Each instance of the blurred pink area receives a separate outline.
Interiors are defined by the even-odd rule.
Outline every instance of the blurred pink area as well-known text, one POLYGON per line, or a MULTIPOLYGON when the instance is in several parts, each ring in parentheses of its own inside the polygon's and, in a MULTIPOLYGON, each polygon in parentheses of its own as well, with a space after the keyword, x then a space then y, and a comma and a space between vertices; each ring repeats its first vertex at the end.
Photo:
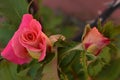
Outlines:
MULTIPOLYGON (((66 14, 76 17, 83 21, 88 21, 96 18, 98 15, 99 14, 108 7, 108 3, 114 0, 43 0, 43 3, 44 5, 49 7, 53 10, 59 10, 65 13, 66 14)), ((119 23, 120 19, 120 15, 119 12, 120 14, 120 9, 116 11, 115 11, 110 18, 110 20, 113 20, 114 22, 115 23, 119 23)))

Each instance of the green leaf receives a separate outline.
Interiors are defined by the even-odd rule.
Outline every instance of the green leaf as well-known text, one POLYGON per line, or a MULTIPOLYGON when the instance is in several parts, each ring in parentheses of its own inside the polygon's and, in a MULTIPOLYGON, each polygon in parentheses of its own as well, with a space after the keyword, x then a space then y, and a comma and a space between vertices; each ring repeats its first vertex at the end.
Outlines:
POLYGON ((88 71, 90 75, 94 77, 95 76, 102 70, 105 65, 108 65, 111 59, 111 56, 109 52, 110 49, 107 47, 106 48, 105 47, 99 55, 97 59, 92 62, 88 65, 88 71))
POLYGON ((0 79, 3 80, 39 80, 41 77, 42 73, 43 65, 37 62, 37 63, 34 61, 33 60, 30 64, 20 65, 16 65, 5 60, 1 60, 0 65, 0 76, 1 78, 0 79))
POLYGON ((114 40, 115 41, 111 41, 113 42, 108 46, 111 48, 111 53, 113 56, 113 58, 120 58, 120 35, 117 35, 114 40))
POLYGON ((90 53, 87 52, 86 56, 89 62, 90 61, 95 60, 97 58, 94 54, 90 53))
POLYGON ((60 47, 59 45, 58 47, 58 63, 60 75, 59 73, 60 77, 60 79, 63 80, 77 80, 82 79, 83 80, 84 76, 83 78, 84 73, 83 75, 83 69, 81 61, 81 53, 83 49, 82 50, 82 45, 80 44, 76 45, 76 43, 72 42, 74 43, 70 42, 61 42, 61 46, 59 42, 60 47), (64 45, 66 46, 63 46, 64 45))
MULTIPOLYGON (((72 59, 68 59, 71 58, 72 56, 71 57, 68 57, 67 56, 65 57, 66 59, 63 59, 61 64, 59 65, 59 68, 60 70, 59 71, 60 71, 60 75, 64 76, 62 77, 63 79, 62 80, 65 80, 67 78, 68 80, 79 80, 79 79, 82 79, 83 80, 83 76, 85 75, 83 74, 83 68, 82 68, 82 65, 80 61, 80 53, 82 53, 80 51, 73 51, 71 54, 74 54, 74 57, 72 59), (68 65, 65 65, 65 63, 68 65), (70 62, 68 63, 68 61, 70 62), (62 64, 63 62, 64 64, 62 64), (64 63, 64 62, 66 62, 64 63), (68 61, 67 60, 68 60, 68 61)), ((60 79, 61 79, 61 78, 60 79)))
POLYGON ((10 0, 4 1, 6 0, 0 0, 0 15, 3 15, 10 23, 15 25, 17 27, 19 24, 23 14, 27 13, 27 8, 28 4, 27 4, 26 0, 10 0))
POLYGON ((51 60, 55 57, 55 53, 51 52, 47 52, 47 54, 44 60, 45 61, 40 62, 44 64, 49 64, 47 63, 51 62, 51 60))
POLYGON ((18 73, 17 74, 17 80, 33 80, 29 75, 28 77, 28 72, 30 69, 31 68, 27 68, 23 70, 22 70, 18 73))
POLYGON ((103 49, 99 55, 98 58, 102 60, 103 62, 107 64, 108 63, 109 63, 111 59, 110 48, 108 47, 107 47, 103 48, 103 49))
POLYGON ((34 73, 32 72, 34 75, 35 73, 34 80, 41 80, 41 79, 43 75, 43 68, 44 68, 42 64, 39 64, 40 67, 34 68, 33 72, 34 70, 34 73))
POLYGON ((120 70, 120 58, 118 59, 113 60, 108 64, 110 65, 106 65, 102 71, 95 77, 95 80, 119 80, 120 70))
POLYGON ((71 64, 72 61, 75 57, 77 53, 80 53, 80 51, 75 50, 68 53, 69 54, 65 53, 68 55, 64 55, 60 60, 60 63, 58 63, 62 66, 60 67, 65 67, 71 64))
POLYGON ((107 37, 111 38, 113 33, 114 33, 114 26, 112 22, 108 22, 103 26, 103 30, 102 33, 107 37))
POLYGON ((89 24, 88 23, 85 27, 85 29, 82 36, 82 41, 84 38, 90 30, 91 29, 89 24))
POLYGON ((90 75, 90 76, 94 76, 98 74, 102 69, 104 65, 100 60, 97 60, 95 61, 88 66, 88 71, 90 75))
POLYGON ((120 34, 120 27, 118 26, 116 26, 110 21, 105 24, 103 25, 105 26, 99 26, 98 28, 101 33, 105 36, 111 39, 113 39, 118 35, 120 34))
POLYGON ((33 63, 32 65, 31 63, 27 69, 29 69, 28 73, 26 73, 32 77, 32 79, 38 78, 37 74, 38 76, 38 73, 41 78, 43 65, 37 62, 38 63, 34 62, 33 63))
POLYGON ((54 45, 58 45, 58 52, 59 56, 58 54, 59 61, 59 65, 60 64, 63 66, 68 65, 74 57, 76 53, 80 53, 81 51, 82 49, 83 51, 82 46, 81 44, 75 45, 77 44, 73 42, 72 41, 70 45, 69 43, 63 41, 59 41, 54 45))
POLYGON ((120 49, 120 35, 116 36, 116 37, 114 42, 113 42, 115 46, 119 49, 120 49))
POLYGON ((5 47, 12 36, 15 31, 15 28, 14 30, 13 25, 6 24, 2 25, 4 24, 1 24, 0 29, 0 45, 1 43, 0 47, 2 48, 5 47))
POLYGON ((5 60, 2 60, 0 63, 0 79, 3 80, 17 80, 16 74, 17 66, 17 65, 11 63, 5 60))
POLYGON ((22 77, 23 76, 27 75, 27 74, 30 69, 31 68, 27 68, 23 70, 18 73, 17 75, 22 77))
POLYGON ((112 34, 113 37, 115 37, 119 35, 120 35, 120 26, 115 26, 114 28, 114 32, 112 34))

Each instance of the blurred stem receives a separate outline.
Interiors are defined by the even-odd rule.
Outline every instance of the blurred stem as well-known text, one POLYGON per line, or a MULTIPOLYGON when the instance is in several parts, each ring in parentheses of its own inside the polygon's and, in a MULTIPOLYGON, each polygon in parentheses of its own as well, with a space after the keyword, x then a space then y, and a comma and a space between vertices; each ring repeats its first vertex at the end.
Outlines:
POLYGON ((89 78, 87 68, 87 60, 86 55, 86 51, 82 52, 82 63, 84 71, 84 74, 85 80, 89 80, 89 78))
POLYGON ((57 59, 58 59, 57 54, 57 50, 55 48, 55 56, 52 61, 45 65, 43 72, 43 76, 41 80, 59 80, 58 71, 58 69, 57 62, 58 64, 57 59))
POLYGON ((30 7, 34 0, 31 0, 29 4, 28 3, 27 11, 29 14, 29 11, 30 7))

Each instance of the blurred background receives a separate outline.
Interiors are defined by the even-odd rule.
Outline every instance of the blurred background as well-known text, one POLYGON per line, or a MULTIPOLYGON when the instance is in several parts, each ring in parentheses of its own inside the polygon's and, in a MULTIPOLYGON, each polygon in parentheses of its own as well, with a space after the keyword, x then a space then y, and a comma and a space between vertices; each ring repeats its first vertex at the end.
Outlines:
MULTIPOLYGON (((73 0, 75 1, 71 0, 43 0, 43 4, 48 7, 54 11, 59 12, 61 12, 65 14, 76 18, 82 21, 87 22, 88 22, 94 19, 99 15, 107 8, 109 7, 110 3, 113 3, 111 2, 115 0, 86 0, 88 1, 84 0, 73 0)), ((120 14, 120 9, 117 10, 111 15, 110 20, 112 20, 115 22, 113 23, 119 24, 120 19, 120 15, 119 12, 120 14)))
MULTIPOLYGON (((75 0, 39 0, 26 0, 27 3, 26 3, 29 8, 29 12, 33 14, 41 23, 44 29, 43 30, 49 35, 47 36, 54 34, 61 34, 65 35, 68 39, 74 40, 78 34, 82 34, 82 33, 84 29, 85 24, 90 23, 97 18, 98 18, 98 16, 102 14, 102 12, 106 10, 106 9, 110 7, 111 3, 116 0, 112 0, 75 0)), ((18 21, 14 19, 14 18, 18 18, 18 16, 14 16, 15 15, 16 15, 13 8, 19 9, 18 10, 19 13, 21 9, 21 13, 21 14, 26 13, 22 9, 22 8, 27 7, 18 3, 22 3, 24 1, 14 1, 14 3, 10 3, 10 1, 5 1, 1 0, 0 7, 0 27, 1 25, 0 34, 0 46, 3 47, 7 44, 8 41, 11 37, 18 27, 20 22, 19 18, 18 21), (5 26, 7 26, 10 25, 10 27, 5 28, 5 26), (12 14, 14 17, 12 21, 12 19, 12 14), (14 24, 12 23, 16 23, 16 25, 14 24), (5 6, 8 5, 10 6, 5 6), (11 6, 13 7, 8 7, 11 6), (5 32, 7 31, 8 33, 5 32), (4 36, 3 34, 4 32, 4 36), (20 6, 17 6, 18 5, 20 6)), ((114 11, 112 15, 109 16, 107 20, 109 20, 113 22, 114 24, 118 25, 120 20, 120 9, 118 9, 114 11)), ((78 40, 82 39, 78 37, 78 40)), ((120 2, 119 0, 118 1, 120 2)))

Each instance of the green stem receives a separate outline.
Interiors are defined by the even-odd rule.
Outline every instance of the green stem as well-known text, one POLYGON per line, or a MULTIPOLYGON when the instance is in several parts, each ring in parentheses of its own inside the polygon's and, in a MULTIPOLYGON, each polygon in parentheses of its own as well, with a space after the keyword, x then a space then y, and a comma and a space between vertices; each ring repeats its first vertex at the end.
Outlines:
POLYGON ((31 0, 27 7, 27 11, 29 14, 29 9, 34 0, 31 0))
POLYGON ((82 63, 84 71, 84 74, 85 80, 89 80, 88 77, 87 64, 86 52, 83 52, 82 55, 82 63))

